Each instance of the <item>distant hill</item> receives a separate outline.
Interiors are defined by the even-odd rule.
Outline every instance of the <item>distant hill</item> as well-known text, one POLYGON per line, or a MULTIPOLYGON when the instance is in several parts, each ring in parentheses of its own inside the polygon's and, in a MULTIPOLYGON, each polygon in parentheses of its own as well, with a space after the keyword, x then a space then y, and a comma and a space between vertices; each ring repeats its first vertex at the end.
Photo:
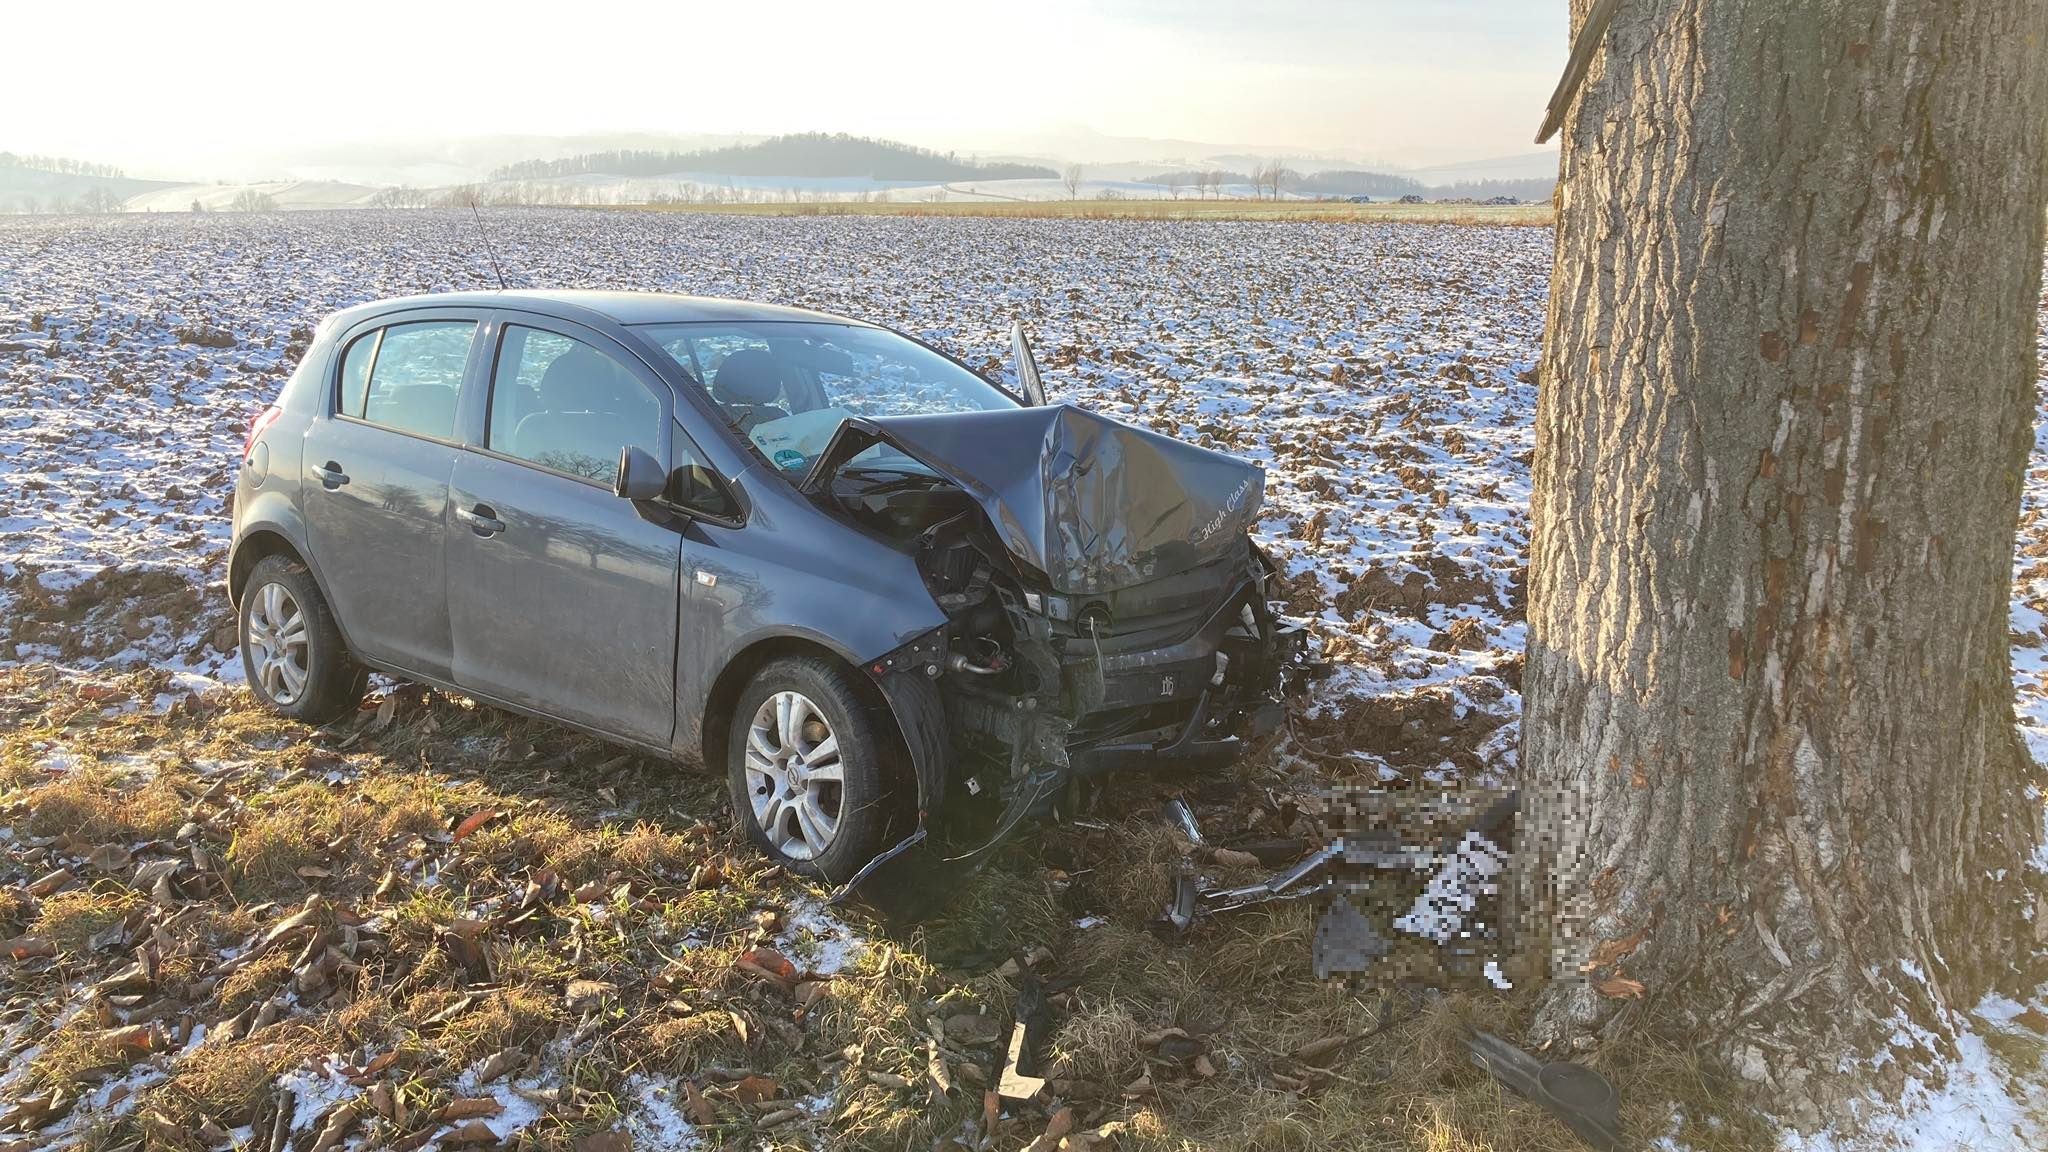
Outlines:
POLYGON ((0 152, 0 213, 21 212, 117 212, 130 197, 167 186, 164 182, 133 179, 114 166, 57 157, 37 156, 0 152))
MULTIPOLYGON (((1544 202, 1552 196, 1555 178, 1483 179, 1433 185, 1410 176, 1359 170, 1328 170, 1293 176, 1284 183, 1284 190, 1291 195, 1311 197, 1347 197, 1363 195, 1378 199, 1395 199, 1415 194, 1433 200, 1485 200, 1504 195, 1528 202, 1544 202)), ((1155 174, 1142 179, 1142 183, 1170 187, 1197 188, 1217 183, 1228 186, 1249 184, 1250 178, 1239 172, 1190 169, 1155 174)))
POLYGON ((684 172, 747 177, 860 178, 881 181, 934 181, 1056 178, 1051 168, 1019 163, 981 163, 897 142, 838 134, 811 133, 781 136, 754 143, 687 151, 616 151, 589 153, 550 160, 531 160, 500 167, 491 173, 491 180, 533 180, 585 175, 651 177, 684 172))
POLYGON ((1312 196, 1343 196, 1368 195, 1377 198, 1398 198, 1405 195, 1426 195, 1432 190, 1422 182, 1406 177, 1361 170, 1334 170, 1308 174, 1286 185, 1289 191, 1312 196))

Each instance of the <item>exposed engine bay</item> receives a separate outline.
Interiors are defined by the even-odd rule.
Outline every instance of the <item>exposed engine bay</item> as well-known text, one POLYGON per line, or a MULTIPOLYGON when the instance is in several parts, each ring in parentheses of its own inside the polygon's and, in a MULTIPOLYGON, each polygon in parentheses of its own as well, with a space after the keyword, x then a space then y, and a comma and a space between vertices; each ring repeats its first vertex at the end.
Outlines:
POLYGON ((927 590, 949 621, 867 666, 904 732, 916 772, 921 839, 927 819, 973 798, 998 809, 992 832, 967 857, 989 850, 1029 816, 1051 809, 1077 780, 1127 764, 1164 758, 1227 758, 1281 721, 1281 697, 1312 668, 1303 623, 1280 618, 1271 602, 1271 566, 1247 535, 1261 501, 1264 473, 1250 464, 1069 406, 843 421, 804 477, 804 491, 913 555, 927 590))

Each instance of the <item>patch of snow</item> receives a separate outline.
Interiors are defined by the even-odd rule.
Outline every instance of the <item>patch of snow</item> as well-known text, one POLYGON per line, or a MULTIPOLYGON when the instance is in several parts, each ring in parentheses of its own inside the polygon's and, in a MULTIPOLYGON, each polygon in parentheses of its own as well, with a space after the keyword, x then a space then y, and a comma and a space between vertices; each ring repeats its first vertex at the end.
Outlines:
POLYGON ((821 902, 805 896, 793 902, 784 917, 784 927, 774 945, 805 970, 822 975, 836 975, 860 956, 868 943, 852 928, 832 915, 821 902))
POLYGON ((628 1106, 624 1111, 622 1126, 632 1136, 634 1148, 650 1152, 685 1152, 705 1146, 704 1138, 687 1119, 682 1109, 686 1103, 685 1093, 676 1079, 636 1073, 625 1079, 624 1086, 628 1106))

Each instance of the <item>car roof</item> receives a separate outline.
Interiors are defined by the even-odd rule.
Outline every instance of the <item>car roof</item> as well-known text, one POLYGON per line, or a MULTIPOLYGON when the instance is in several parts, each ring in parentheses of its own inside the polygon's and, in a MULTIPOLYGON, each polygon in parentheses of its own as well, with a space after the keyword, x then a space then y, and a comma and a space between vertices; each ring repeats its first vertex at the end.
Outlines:
POLYGON ((697 322, 802 321, 871 326, 861 321, 806 309, 726 298, 630 291, 519 289, 515 290, 436 293, 375 301, 349 309, 340 316, 351 320, 384 312, 426 307, 465 307, 506 308, 558 315, 568 319, 587 319, 591 314, 622 325, 697 322))

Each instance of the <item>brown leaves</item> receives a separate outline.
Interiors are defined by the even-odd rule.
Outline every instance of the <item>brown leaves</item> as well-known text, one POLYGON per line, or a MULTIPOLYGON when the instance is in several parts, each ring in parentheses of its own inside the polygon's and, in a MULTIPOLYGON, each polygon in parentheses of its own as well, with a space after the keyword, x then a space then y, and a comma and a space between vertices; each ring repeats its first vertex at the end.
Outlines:
POLYGON ((686 1109, 693 1123, 701 1127, 708 1126, 716 1122, 716 1112, 697 1086, 695 1080, 685 1080, 684 1085, 686 1100, 686 1109))
POLYGON ((491 821, 499 818, 502 814, 498 809, 483 809, 473 813, 458 823, 452 833, 453 842, 459 843, 482 828, 491 821))
POLYGON ((29 885, 27 891, 30 896, 39 899, 48 897, 68 886, 74 880, 74 874, 67 868, 59 868, 38 878, 29 885))
POLYGON ((46 938, 22 936, 0 942, 0 950, 12 960, 19 961, 37 958, 53 957, 58 954, 58 949, 54 941, 46 938))
POLYGON ((494 1098, 486 1097, 454 1098, 437 1113, 438 1121, 445 1124, 498 1116, 503 1110, 503 1104, 494 1098))
POLYGON ((794 992, 798 974, 793 962, 777 950, 766 946, 758 946, 748 950, 733 964, 736 970, 766 981, 780 989, 786 995, 794 992))
POLYGON ((565 993, 565 1006, 573 1013, 584 1013, 600 1007, 617 994, 617 986, 611 983, 588 979, 570 980, 565 993))

